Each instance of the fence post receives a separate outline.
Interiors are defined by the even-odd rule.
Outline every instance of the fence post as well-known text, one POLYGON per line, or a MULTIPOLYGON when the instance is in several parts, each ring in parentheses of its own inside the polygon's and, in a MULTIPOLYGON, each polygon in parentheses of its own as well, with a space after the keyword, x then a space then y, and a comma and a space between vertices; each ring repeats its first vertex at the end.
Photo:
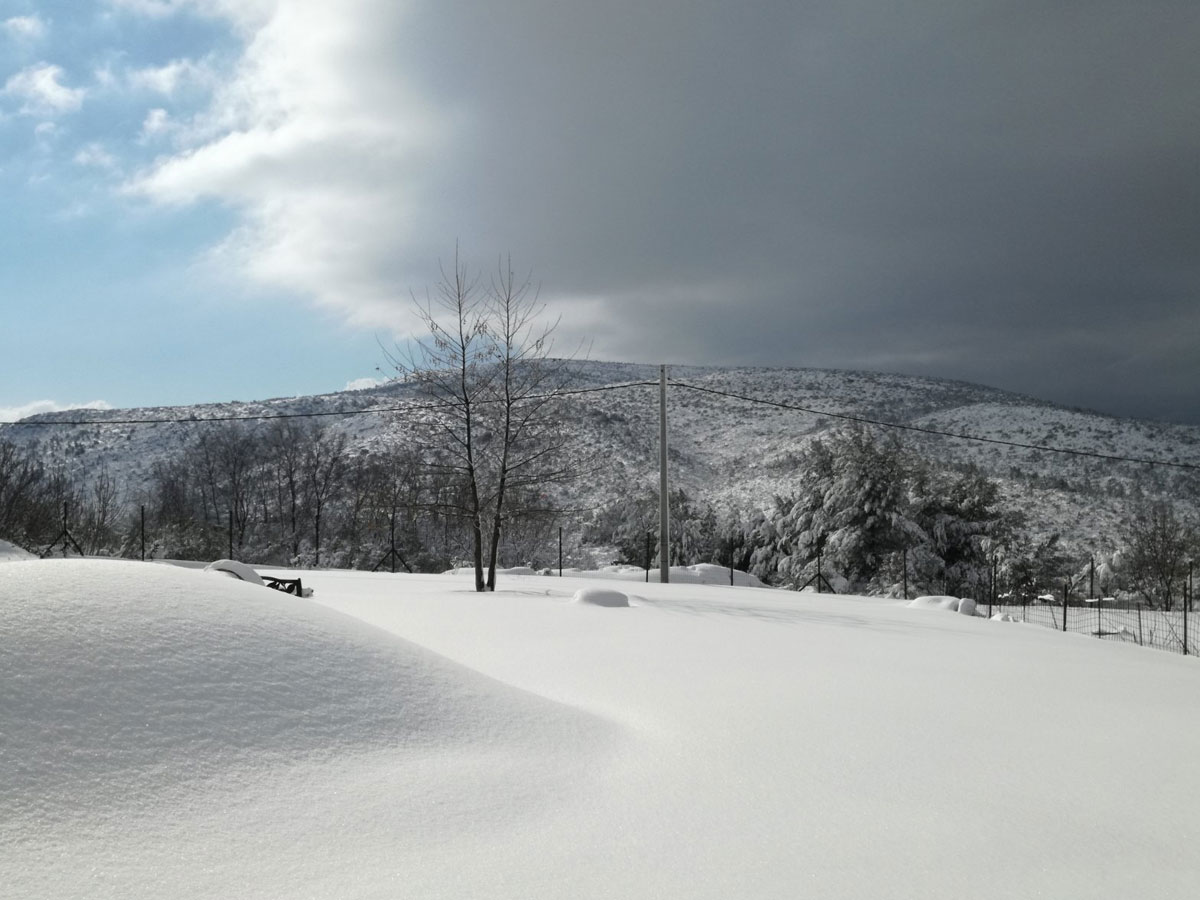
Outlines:
POLYGON ((1141 602, 1137 602, 1138 628, 1138 642, 1139 646, 1143 646, 1142 630, 1142 606, 1141 602))
POLYGON ((649 579, 648 579, 650 567, 651 555, 651 533, 647 531, 646 538, 645 563, 645 580, 647 584, 649 579))
POLYGON ((145 505, 140 505, 140 524, 141 546, 141 561, 145 561, 145 505))
POLYGON ((563 563, 563 531, 561 526, 558 527, 558 561, 559 577, 562 577, 563 563))
POLYGON ((1190 597, 1186 596, 1186 587, 1185 592, 1183 619, 1183 655, 1189 655, 1188 640, 1189 611, 1190 601, 1190 597))
POLYGON ((1089 585, 1089 598, 1096 602, 1097 614, 1097 635, 1098 639, 1102 639, 1102 626, 1101 605, 1100 598, 1096 596, 1095 589, 1095 568, 1094 555, 1090 560, 1089 585))
POLYGON ((1068 602, 1070 581, 1068 580, 1064 582, 1063 595, 1063 625, 1062 629, 1065 634, 1067 630, 1068 602))
POLYGON ((996 565, 993 558, 989 571, 989 593, 988 618, 990 619, 993 614, 993 608, 995 597, 995 573, 996 565))

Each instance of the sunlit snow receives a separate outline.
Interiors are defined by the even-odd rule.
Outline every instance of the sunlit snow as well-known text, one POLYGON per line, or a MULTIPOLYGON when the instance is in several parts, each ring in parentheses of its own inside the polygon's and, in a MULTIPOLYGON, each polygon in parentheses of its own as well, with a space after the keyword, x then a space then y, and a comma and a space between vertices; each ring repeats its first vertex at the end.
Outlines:
POLYGON ((0 884, 4 898, 419 898, 1191 897, 1200 881, 1198 785, 1200 666, 1194 659, 1027 625, 908 607, 901 601, 698 584, 646 584, 643 570, 571 576, 504 575, 495 594, 475 594, 470 576, 304 571, 312 601, 198 570, 135 562, 62 560, 0 564, 0 884), (630 607, 607 609, 596 592, 620 593, 630 607))

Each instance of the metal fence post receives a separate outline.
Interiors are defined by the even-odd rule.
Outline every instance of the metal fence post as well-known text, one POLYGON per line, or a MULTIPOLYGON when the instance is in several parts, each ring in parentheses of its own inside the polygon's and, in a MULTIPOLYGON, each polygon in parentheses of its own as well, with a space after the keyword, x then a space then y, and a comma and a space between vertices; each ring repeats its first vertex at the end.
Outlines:
POLYGON ((1064 582, 1063 595, 1063 632, 1067 632, 1068 601, 1069 593, 1069 580, 1064 582))
POLYGON ((1094 556, 1090 557, 1089 580, 1089 599, 1093 600, 1096 604, 1097 612, 1097 635, 1098 639, 1102 639, 1103 627, 1102 629, 1101 603, 1095 592, 1095 565, 1094 556))
POLYGON ((993 614, 993 607, 995 599, 995 585, 996 565, 994 559, 989 569, 989 595, 988 614, 989 620, 993 614))
POLYGON ((563 567, 563 531, 561 526, 558 527, 558 561, 559 577, 562 577, 563 567))
POLYGON ((651 533, 647 531, 646 538, 645 561, 645 580, 648 584, 651 558, 651 533))

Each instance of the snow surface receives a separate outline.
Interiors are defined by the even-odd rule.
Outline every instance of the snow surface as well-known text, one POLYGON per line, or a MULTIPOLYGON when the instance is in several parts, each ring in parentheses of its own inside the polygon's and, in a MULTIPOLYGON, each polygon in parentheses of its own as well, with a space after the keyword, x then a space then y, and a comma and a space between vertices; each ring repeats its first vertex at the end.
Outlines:
MULTIPOLYGON (((708 563, 689 566, 673 566, 669 568, 669 582, 676 584, 705 584, 730 586, 730 568, 708 563)), ((658 567, 651 568, 647 575, 647 570, 641 567, 630 565, 610 565, 594 571, 566 570, 564 574, 592 578, 609 578, 618 580, 660 582, 660 571, 658 567)), ((765 587, 764 583, 755 575, 735 569, 733 575, 734 586, 765 587)))
POLYGON ((0 540, 0 562, 28 560, 37 559, 35 555, 26 551, 23 549, 4 540, 0 540))
POLYGON ((264 582, 255 569, 245 563, 228 559, 219 559, 205 567, 205 571, 220 573, 248 583, 263 586, 264 582))
POLYGON ((625 593, 615 590, 589 587, 577 590, 571 599, 576 603, 589 604, 595 606, 614 608, 630 606, 629 598, 625 593))
POLYGON ((960 598, 943 595, 936 596, 922 596, 908 602, 907 607, 915 609, 935 609, 956 612, 970 616, 976 616, 977 603, 971 598, 960 598))
POLYGON ((495 594, 475 594, 468 576, 315 571, 299 573, 316 587, 319 604, 196 571, 133 563, 66 560, 5 566, 0 574, 0 881, 4 898, 464 898, 962 898, 1192 898, 1200 881, 1198 784, 1200 663, 1191 658, 975 617, 929 615, 886 600, 687 584, 639 585, 637 605, 618 614, 570 599, 597 584, 584 578, 506 577, 495 594))

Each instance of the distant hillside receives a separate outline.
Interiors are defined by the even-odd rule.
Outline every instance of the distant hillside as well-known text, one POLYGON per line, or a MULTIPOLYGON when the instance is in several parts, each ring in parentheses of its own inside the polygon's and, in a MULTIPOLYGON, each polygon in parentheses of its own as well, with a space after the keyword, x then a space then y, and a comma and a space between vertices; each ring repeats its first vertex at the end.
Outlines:
MULTIPOLYGON (((809 369, 691 367, 670 368, 669 441, 673 483, 724 508, 759 508, 795 488, 793 460, 803 445, 846 422, 820 413, 850 416, 1019 443, 1200 464, 1200 427, 1125 419, 1056 406, 1028 397, 958 381, 861 372, 809 369), (692 390, 682 384, 812 410, 803 412, 692 390)), ((1196 472, 901 432, 904 445, 947 466, 974 464, 1001 481, 1006 504, 1027 512, 1034 533, 1060 532, 1077 549, 1099 549, 1111 545, 1114 528, 1137 497, 1167 497, 1197 509, 1196 472)), ((37 448, 44 459, 87 481, 102 470, 117 478, 129 502, 135 502, 155 463, 179 452, 212 424, 117 424, 124 419, 206 419, 254 415, 352 413, 414 402, 413 387, 398 383, 369 389, 306 397, 125 410, 83 410, 35 416, 26 423, 83 420, 94 425, 50 427, 24 423, 0 428, 0 439, 37 448)), ((579 503, 600 504, 640 486, 653 490, 657 484, 658 392, 656 385, 578 394, 564 401, 564 416, 585 450, 596 451, 605 464, 575 490, 579 503)), ((395 412, 325 417, 320 420, 344 432, 357 454, 410 440, 404 417, 395 412)), ((658 381, 658 366, 588 361, 572 365, 571 388, 596 388, 628 382, 658 381)))

